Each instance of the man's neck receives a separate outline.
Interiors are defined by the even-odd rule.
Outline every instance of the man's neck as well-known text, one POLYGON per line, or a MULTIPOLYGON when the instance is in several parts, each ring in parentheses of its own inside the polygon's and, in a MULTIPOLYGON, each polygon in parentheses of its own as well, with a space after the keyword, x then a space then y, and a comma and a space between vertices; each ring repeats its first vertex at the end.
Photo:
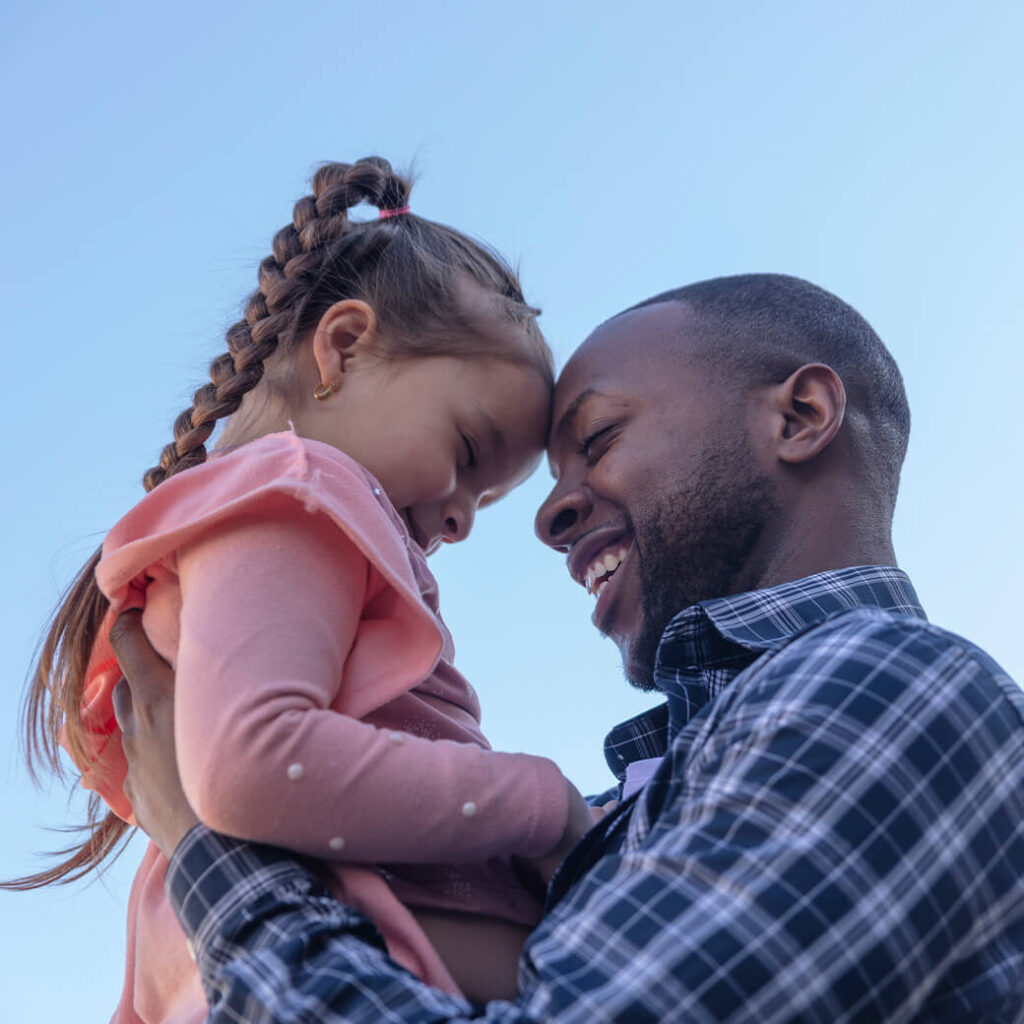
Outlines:
POLYGON ((858 514, 856 509, 833 505, 823 505, 795 518, 762 544, 763 556, 756 570, 757 583, 746 589, 760 589, 826 571, 861 565, 897 565, 887 516, 858 514))

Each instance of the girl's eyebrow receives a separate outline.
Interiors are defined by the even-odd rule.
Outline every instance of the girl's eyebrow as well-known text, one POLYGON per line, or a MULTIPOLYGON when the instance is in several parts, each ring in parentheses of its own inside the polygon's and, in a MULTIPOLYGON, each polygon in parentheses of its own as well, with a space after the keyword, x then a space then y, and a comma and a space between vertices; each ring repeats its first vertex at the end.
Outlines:
POLYGON ((487 409, 478 404, 477 411, 484 424, 488 435, 489 446, 497 457, 502 457, 507 450, 507 442, 497 422, 487 409))

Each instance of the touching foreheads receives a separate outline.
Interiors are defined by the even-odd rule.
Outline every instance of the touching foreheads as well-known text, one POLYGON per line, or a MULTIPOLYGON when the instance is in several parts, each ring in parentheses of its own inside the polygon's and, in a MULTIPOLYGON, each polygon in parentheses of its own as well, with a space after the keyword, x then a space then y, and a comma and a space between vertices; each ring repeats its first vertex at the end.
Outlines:
POLYGON ((847 393, 848 412, 862 414, 864 426, 859 443, 867 455, 873 481, 894 505, 901 466, 906 453, 910 426, 910 413, 902 378, 894 359, 868 322, 852 307, 828 291, 799 278, 776 274, 745 274, 702 281, 656 295, 630 309, 673 301, 685 304, 697 318, 687 329, 687 345, 696 355, 709 357, 709 366, 715 367, 715 377, 728 378, 739 387, 782 382, 801 366, 810 363, 826 363, 840 376, 847 393))

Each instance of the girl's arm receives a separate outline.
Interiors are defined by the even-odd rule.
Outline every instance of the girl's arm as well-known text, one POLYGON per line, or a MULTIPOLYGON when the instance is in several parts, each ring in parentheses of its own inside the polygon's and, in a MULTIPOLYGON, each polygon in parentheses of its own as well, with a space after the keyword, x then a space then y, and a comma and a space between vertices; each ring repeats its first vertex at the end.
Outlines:
POLYGON ((432 741, 379 729, 331 709, 375 579, 368 561, 327 516, 277 508, 269 518, 234 520, 179 552, 178 567, 183 601, 176 681, 175 717, 179 766, 185 791, 200 818, 210 827, 241 838, 283 846, 321 858, 371 862, 417 862, 474 861, 501 852, 533 857, 545 855, 563 839, 568 817, 567 784, 555 765, 545 758, 493 752, 447 740, 432 741))

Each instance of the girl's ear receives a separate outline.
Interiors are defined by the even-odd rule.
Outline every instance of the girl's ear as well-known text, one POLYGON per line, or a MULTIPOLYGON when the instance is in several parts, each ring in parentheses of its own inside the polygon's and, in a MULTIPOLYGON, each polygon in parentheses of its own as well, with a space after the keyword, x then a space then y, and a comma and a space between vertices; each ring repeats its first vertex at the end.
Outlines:
POLYGON ((335 303, 324 313, 316 327, 313 340, 313 354, 322 384, 326 386, 333 382, 334 390, 340 388, 348 362, 357 355, 370 349, 376 340, 376 316, 371 306, 364 301, 356 299, 346 299, 335 303))
POLYGON ((806 364, 797 370, 776 388, 774 399, 779 428, 775 438, 776 454, 781 461, 792 464, 807 462, 826 448, 839 431, 845 415, 846 395, 842 381, 832 368, 823 364, 806 364))

